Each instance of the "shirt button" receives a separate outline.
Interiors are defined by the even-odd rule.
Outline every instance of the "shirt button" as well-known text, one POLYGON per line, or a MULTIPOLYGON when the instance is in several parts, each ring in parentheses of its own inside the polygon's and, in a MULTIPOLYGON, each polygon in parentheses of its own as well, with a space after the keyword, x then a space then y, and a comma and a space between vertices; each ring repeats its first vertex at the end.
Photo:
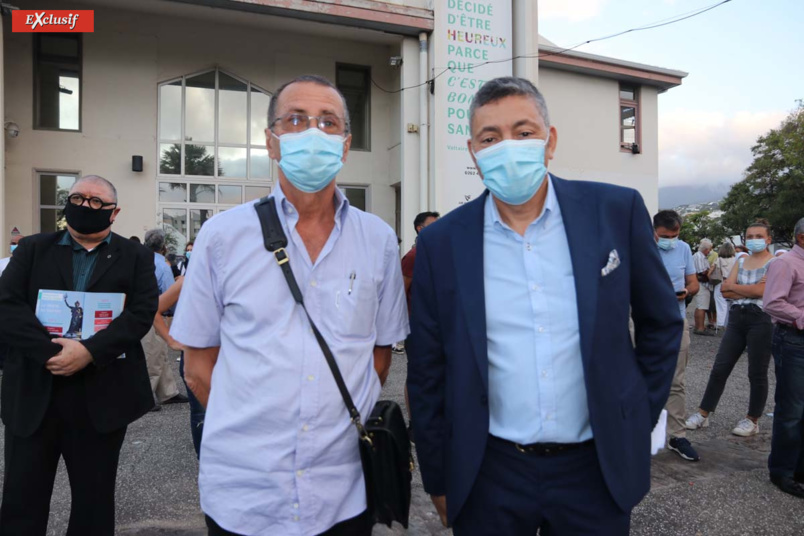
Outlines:
POLYGON ((314 381, 315 377, 312 375, 308 375, 307 380, 310 381, 314 381))
POLYGON ((299 477, 303 476, 304 472, 303 470, 297 470, 296 473, 297 476, 299 477))
POLYGON ((299 503, 294 503, 293 506, 294 509, 298 509, 299 507, 299 503))
POLYGON ((314 280, 313 279, 310 283, 311 286, 313 287, 317 287, 317 282, 314 280))
POLYGON ((537 285, 536 284, 532 285, 532 290, 535 291, 539 291, 540 289, 541 288, 537 285))
POLYGON ((527 243, 526 246, 527 251, 531 251, 532 249, 532 245, 529 243, 527 243))
POLYGON ((541 333, 542 333, 546 330, 545 329, 543 326, 539 326, 538 328, 538 332, 541 333))
POLYGON ((546 420, 552 420, 553 416, 551 413, 548 413, 546 416, 546 420))
POLYGON ((299 520, 299 516, 298 515, 294 515, 293 517, 293 521, 296 522, 300 521, 299 520))
POLYGON ((542 376, 542 377, 546 378, 548 376, 548 372, 545 370, 543 370, 541 374, 542 376))
POLYGON ((302 426, 302 431, 306 432, 307 430, 308 432, 308 424, 307 426, 306 424, 302 426))

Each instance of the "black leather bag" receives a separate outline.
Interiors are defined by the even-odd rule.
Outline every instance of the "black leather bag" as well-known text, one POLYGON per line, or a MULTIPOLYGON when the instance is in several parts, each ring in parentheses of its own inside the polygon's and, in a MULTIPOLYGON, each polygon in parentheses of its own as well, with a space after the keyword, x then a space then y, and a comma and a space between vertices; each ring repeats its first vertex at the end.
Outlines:
POLYGON ((368 511, 374 522, 392 526, 393 520, 408 528, 412 474, 414 467, 409 438, 401 408, 395 402, 387 400, 378 401, 368 419, 364 425, 349 393, 331 350, 306 309, 302 295, 291 269, 285 248, 288 243, 277 214, 274 198, 267 196, 254 205, 261 224, 266 250, 273 253, 283 273, 296 303, 302 306, 318 343, 332 373, 352 422, 357 429, 359 450, 364 474, 368 511))

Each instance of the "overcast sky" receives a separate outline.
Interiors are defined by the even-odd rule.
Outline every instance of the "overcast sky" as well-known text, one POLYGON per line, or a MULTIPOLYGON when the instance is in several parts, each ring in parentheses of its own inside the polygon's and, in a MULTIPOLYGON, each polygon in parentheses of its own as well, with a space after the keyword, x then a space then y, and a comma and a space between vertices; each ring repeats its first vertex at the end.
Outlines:
MULTIPOLYGON (((681 86, 659 96, 659 186, 731 184, 739 180, 752 159, 750 149, 757 137, 779 124, 804 96, 804 30, 804 0, 734 0, 697 17, 661 28, 632 33, 581 47, 576 50, 690 72, 681 86)), ((715 4, 717 0, 539 0, 540 34, 560 46, 572 46, 580 42, 665 19, 715 4)))

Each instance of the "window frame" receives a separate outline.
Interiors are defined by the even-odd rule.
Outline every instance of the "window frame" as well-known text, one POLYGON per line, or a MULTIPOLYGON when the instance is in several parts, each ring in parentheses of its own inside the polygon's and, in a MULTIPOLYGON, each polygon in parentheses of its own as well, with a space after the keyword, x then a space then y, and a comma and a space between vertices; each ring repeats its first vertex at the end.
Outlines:
POLYGON ((38 234, 42 232, 41 225, 41 209, 63 209, 63 206, 45 205, 41 205, 41 175, 72 176, 77 179, 82 176, 80 170, 33 169, 34 194, 33 198, 34 210, 34 228, 38 234))
MULTIPOLYGON (((83 125, 83 34, 79 33, 40 33, 32 33, 32 43, 33 63, 32 67, 33 81, 33 101, 32 110, 33 120, 32 124, 34 130, 74 133, 82 133, 83 125), (39 71, 39 64, 41 41, 42 37, 54 35, 61 37, 68 36, 77 38, 78 47, 78 55, 77 66, 79 82, 78 125, 78 129, 66 129, 55 127, 49 127, 39 126, 40 113, 40 88, 38 83, 40 74, 39 71)), ((53 64, 63 60, 59 60, 57 56, 47 56, 53 64)))
POLYGON ((618 111, 619 133, 619 142, 620 152, 635 154, 642 154, 641 133, 641 112, 640 108, 641 96, 641 85, 620 81, 618 84, 618 92, 619 104, 618 111), (623 108, 634 108, 635 112, 634 139, 633 144, 624 142, 624 133, 626 129, 622 124, 623 120, 622 115, 623 108), (632 88, 634 93, 634 100, 624 99, 620 95, 624 87, 632 88), (634 152, 634 144, 637 148, 634 152))
POLYGON ((254 143, 251 136, 252 91, 263 93, 270 99, 274 98, 273 94, 260 86, 220 68, 210 68, 161 81, 156 84, 157 98, 157 122, 155 192, 157 212, 157 226, 164 228, 164 209, 184 210, 186 227, 185 242, 192 239, 192 223, 190 211, 196 209, 212 209, 214 215, 247 202, 246 187, 266 188, 269 193, 273 191, 275 170, 274 163, 269 163, 269 177, 251 178, 252 166, 252 150, 267 150, 264 143, 254 143), (215 73, 214 117, 213 122, 214 134, 210 146, 210 141, 186 140, 187 99, 186 92, 188 79, 211 72, 215 73), (220 73, 246 85, 246 143, 221 143, 219 139, 220 87, 220 73), (161 88, 181 81, 180 141, 161 137, 162 101, 161 88), (212 176, 185 174, 186 145, 200 145, 212 148, 214 167, 212 176), (219 150, 223 148, 246 149, 246 176, 236 177, 219 176, 219 150), (161 172, 161 157, 162 145, 176 145, 180 145, 180 155, 179 174, 166 174, 161 172), (185 201, 160 201, 161 183, 180 183, 186 185, 185 201), (191 187, 196 184, 206 184, 214 187, 214 200, 210 202, 190 202, 191 187), (219 186, 240 186, 240 203, 220 203, 219 186))
MULTIPOLYGON (((371 186, 370 184, 356 183, 358 184, 346 183, 337 183, 336 185, 342 192, 344 196, 348 199, 346 192, 347 189, 362 190, 365 192, 365 208, 355 207, 367 213, 371 213, 371 186)), ((350 206, 355 206, 350 203, 350 206)))
MULTIPOLYGON (((371 152, 372 142, 371 144, 372 133, 371 100, 372 87, 371 66, 347 63, 336 62, 336 68, 335 85, 343 95, 344 91, 341 85, 341 70, 364 73, 366 77, 364 90, 365 90, 366 99, 365 122, 364 126, 365 130, 365 147, 357 147, 354 143, 354 137, 349 151, 371 152)), ((354 124, 352 115, 350 112, 350 132, 354 130, 354 124)))

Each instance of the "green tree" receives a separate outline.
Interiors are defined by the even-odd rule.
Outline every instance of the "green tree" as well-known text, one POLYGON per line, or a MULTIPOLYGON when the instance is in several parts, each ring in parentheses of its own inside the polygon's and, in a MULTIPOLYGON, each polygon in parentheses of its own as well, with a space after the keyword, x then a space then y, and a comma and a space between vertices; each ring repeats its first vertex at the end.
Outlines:
POLYGON ((728 238, 727 230, 723 226, 718 219, 710 217, 710 211, 704 211, 687 215, 684 220, 679 237, 683 241, 688 243, 695 252, 702 239, 707 238, 711 240, 716 248, 728 238))
POLYGON ((752 149, 754 160, 746 170, 744 178, 733 186, 720 206, 725 213, 722 222, 730 234, 743 236, 747 226, 758 218, 764 218, 770 221, 775 242, 792 244, 792 230, 798 219, 804 216, 804 140, 804 101, 799 100, 797 108, 775 129, 758 138, 757 143, 752 149))
MULTIPOLYGON (((214 155, 207 152, 207 147, 200 145, 193 145, 187 144, 185 147, 185 175, 190 176, 213 176, 214 164, 214 155)), ((163 153, 160 159, 160 173, 170 175, 181 175, 181 148, 180 144, 172 144, 170 148, 163 153)), ((222 168, 218 167, 218 176, 224 176, 222 168)))

